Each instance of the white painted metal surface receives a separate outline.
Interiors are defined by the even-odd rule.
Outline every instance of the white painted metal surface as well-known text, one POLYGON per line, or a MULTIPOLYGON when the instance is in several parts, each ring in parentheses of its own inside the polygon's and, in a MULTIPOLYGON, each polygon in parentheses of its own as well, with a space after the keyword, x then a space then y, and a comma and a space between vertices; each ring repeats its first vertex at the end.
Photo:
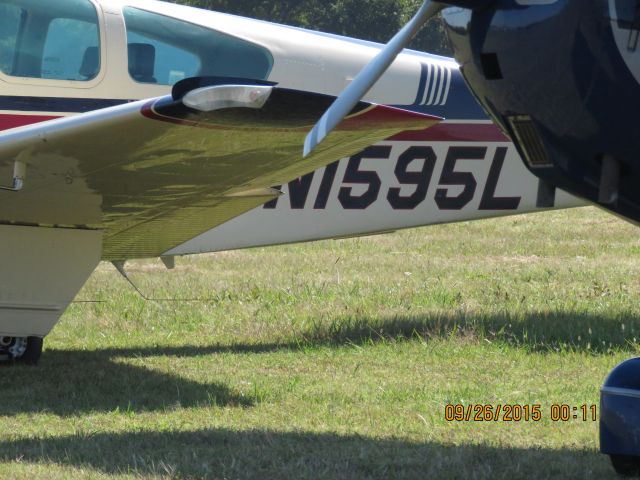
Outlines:
MULTIPOLYGON (((126 33, 122 12, 122 6, 132 6, 176 18, 234 36, 268 48, 275 60, 269 80, 278 83, 283 87, 337 95, 382 47, 374 43, 358 41, 236 16, 150 0, 91 0, 100 7, 102 68, 94 80, 87 82, 12 77, 0 72, 0 94, 6 95, 43 97, 113 99, 140 99, 157 97, 171 92, 169 86, 135 82, 128 73, 126 33)), ((396 105, 412 104, 420 76, 420 58, 429 60, 432 65, 444 71, 458 67, 451 59, 415 53, 400 55, 390 69, 364 99, 375 103, 396 105)))
POLYGON ((83 230, 44 228, 0 225, 0 318, 0 336, 44 336, 48 334, 100 261, 101 243, 102 236, 100 232, 83 230))
MULTIPOLYGON (((234 249, 381 233, 406 228, 529 213, 544 210, 537 207, 538 180, 527 171, 511 143, 434 142, 380 142, 378 146, 390 148, 389 158, 363 158, 360 169, 375 173, 380 178, 380 187, 374 201, 365 209, 348 208, 350 202, 340 199, 340 194, 351 188, 351 195, 362 195, 371 185, 357 185, 344 180, 350 159, 343 159, 337 167, 326 204, 323 208, 317 208, 321 185, 326 177, 326 168, 316 171, 307 192, 303 185, 293 202, 303 199, 303 207, 292 208, 291 188, 285 186, 275 208, 260 207, 234 219, 168 252, 167 255, 185 255, 234 249), (410 196, 416 193, 417 185, 402 185, 394 173, 401 155, 409 149, 417 147, 432 148, 436 159, 433 172, 429 177, 425 198, 412 208, 396 209, 390 193, 399 188, 401 196, 410 196), (487 151, 478 161, 459 162, 456 171, 470 173, 477 183, 470 201, 459 210, 442 209, 436 199, 438 192, 446 191, 448 197, 459 196, 464 189, 464 185, 443 187, 439 185, 446 157, 451 148, 476 146, 487 151), (483 197, 488 198, 490 187, 488 178, 498 148, 508 149, 503 166, 498 173, 494 198, 509 199, 501 209, 481 209, 483 197)), ((568 208, 584 206, 585 202, 559 190, 556 197, 556 208, 568 208)), ((416 173, 422 169, 424 160, 413 160, 408 170, 416 173)))

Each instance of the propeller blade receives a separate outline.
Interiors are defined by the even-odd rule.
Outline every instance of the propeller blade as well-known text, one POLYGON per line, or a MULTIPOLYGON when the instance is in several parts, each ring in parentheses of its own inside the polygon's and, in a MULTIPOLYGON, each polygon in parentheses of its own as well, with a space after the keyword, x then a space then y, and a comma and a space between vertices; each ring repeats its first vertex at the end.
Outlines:
POLYGON ((398 55, 413 38, 427 21, 446 6, 440 3, 429 0, 425 0, 418 12, 411 20, 355 78, 336 100, 310 132, 306 138, 304 148, 304 157, 308 156, 341 121, 345 118, 385 72, 398 55))

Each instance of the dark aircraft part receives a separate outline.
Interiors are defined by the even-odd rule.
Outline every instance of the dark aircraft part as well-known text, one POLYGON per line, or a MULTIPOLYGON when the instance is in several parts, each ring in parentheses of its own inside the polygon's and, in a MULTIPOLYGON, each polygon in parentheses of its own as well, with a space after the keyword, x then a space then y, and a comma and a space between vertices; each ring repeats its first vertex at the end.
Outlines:
POLYGON ((614 468, 619 475, 627 477, 636 477, 640 476, 640 458, 638 457, 617 455, 610 455, 611 461, 614 468))
POLYGON ((547 167, 552 167, 553 165, 542 140, 532 120, 529 116, 513 116, 508 117, 511 134, 514 136, 521 150, 524 159, 530 168, 547 167))
POLYGON ((537 208, 554 208, 556 204, 556 187, 544 181, 540 180, 538 188, 536 204, 537 208))
POLYGON ((27 365, 36 365, 41 355, 43 347, 43 339, 39 337, 6 337, 0 337, 0 365, 5 364, 15 363, 27 365))
POLYGON ((624 362, 613 370, 606 381, 601 392, 600 439, 602 453, 610 455, 615 469, 619 473, 625 475, 640 475, 640 357, 624 362))
POLYGON ((600 185, 599 202, 605 205, 616 206, 619 194, 618 188, 620 183, 621 167, 620 163, 614 158, 608 155, 605 155, 602 160, 601 184, 600 185))
POLYGON ((438 3, 459 7, 468 8, 482 8, 489 4, 493 3, 494 0, 440 0, 438 3))
POLYGON ((443 18, 464 77, 483 107, 513 140, 530 171, 545 182, 587 199, 636 222, 640 222, 640 124, 634 113, 640 111, 640 0, 496 0, 481 9, 446 8, 443 12, 443 18))

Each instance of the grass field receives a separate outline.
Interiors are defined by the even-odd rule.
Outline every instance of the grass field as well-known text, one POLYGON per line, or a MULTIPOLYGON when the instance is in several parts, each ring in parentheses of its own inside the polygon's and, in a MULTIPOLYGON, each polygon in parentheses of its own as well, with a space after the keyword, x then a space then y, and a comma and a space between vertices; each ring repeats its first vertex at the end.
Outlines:
POLYGON ((143 302, 109 265, 101 266, 78 298, 105 301, 73 305, 48 340, 39 368, 6 368, 0 371, 0 478, 192 478, 319 479, 400 478, 503 479, 520 478, 613 478, 608 459, 598 454, 598 423, 578 421, 555 423, 548 418, 551 404, 598 404, 601 382, 618 362, 637 354, 640 337, 640 242, 637 228, 594 209, 577 210, 421 229, 375 237, 236 252, 183 259, 169 276, 154 263, 132 263, 130 270, 143 289, 158 297, 207 298, 207 302, 143 302), (443 412, 447 404, 542 404, 543 422, 446 423, 443 412))

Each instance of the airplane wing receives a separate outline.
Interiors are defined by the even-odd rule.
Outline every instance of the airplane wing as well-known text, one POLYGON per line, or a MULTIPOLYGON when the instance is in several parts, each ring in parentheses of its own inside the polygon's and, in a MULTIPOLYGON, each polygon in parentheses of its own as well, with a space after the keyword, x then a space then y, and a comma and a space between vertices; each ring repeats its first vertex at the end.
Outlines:
POLYGON ((175 87, 171 96, 138 102, 13 130, 0 135, 0 182, 19 191, 0 191, 0 223, 103 230, 103 258, 110 260, 153 257, 280 195, 271 186, 281 185, 401 131, 428 128, 440 119, 388 107, 360 103, 323 145, 303 160, 300 149, 307 132, 317 118, 334 101, 333 97, 285 89, 263 82, 233 82, 211 79, 185 81, 175 87))

